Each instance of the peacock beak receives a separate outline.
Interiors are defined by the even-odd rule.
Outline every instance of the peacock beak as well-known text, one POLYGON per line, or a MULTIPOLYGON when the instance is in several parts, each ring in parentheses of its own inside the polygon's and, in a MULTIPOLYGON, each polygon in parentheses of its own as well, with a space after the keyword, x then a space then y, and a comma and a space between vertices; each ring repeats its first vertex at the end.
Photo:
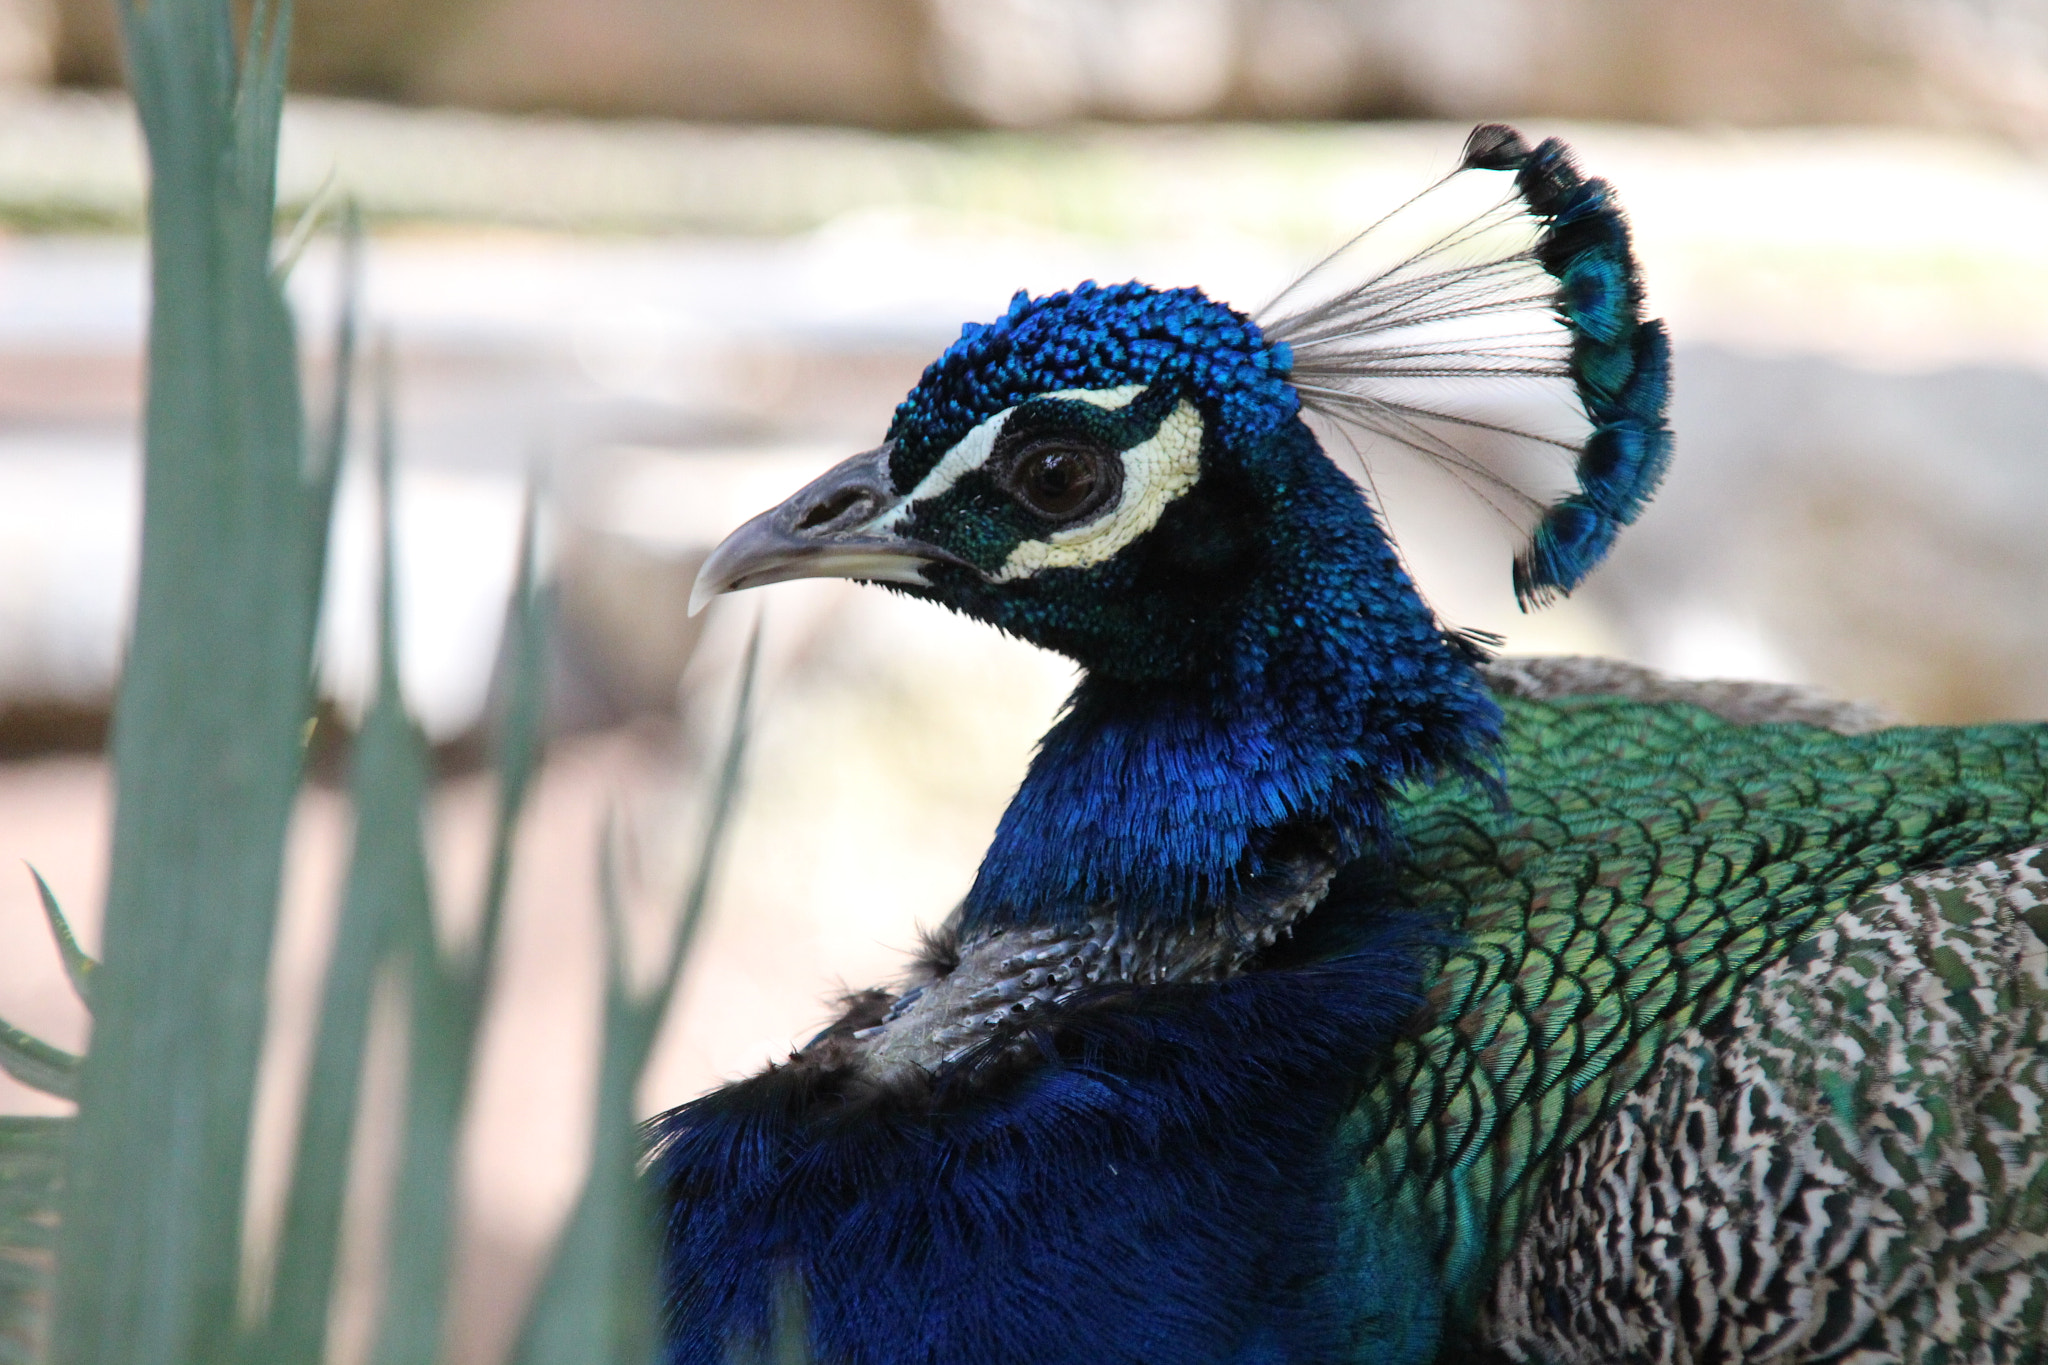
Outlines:
POLYGON ((838 577, 926 586, 922 567, 933 562, 963 563, 956 556, 934 546, 902 538, 876 526, 902 503, 888 472, 891 445, 887 444, 841 463, 774 508, 751 519, 724 539, 701 566, 691 594, 690 613, 695 616, 716 594, 801 578, 838 577))

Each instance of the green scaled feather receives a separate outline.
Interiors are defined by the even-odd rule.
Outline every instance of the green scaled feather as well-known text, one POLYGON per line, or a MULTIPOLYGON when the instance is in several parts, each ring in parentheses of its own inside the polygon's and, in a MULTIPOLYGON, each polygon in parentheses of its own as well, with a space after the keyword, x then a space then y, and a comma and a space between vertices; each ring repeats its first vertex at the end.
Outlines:
POLYGON ((1614 1112, 1682 1029, 1711 1022, 1745 986, 1864 894, 1915 870, 1977 859, 2048 839, 2048 725, 1886 730, 1851 738, 1803 725, 1735 726, 1695 707, 1587 697, 1544 702, 1507 701, 1504 770, 1510 810, 1495 810, 1484 795, 1447 785, 1419 794, 1405 815, 1412 851, 1395 898, 1437 912, 1462 932, 1432 987, 1433 1025, 1393 1050, 1343 1133, 1356 1158, 1350 1201, 1389 1237, 1414 1238, 1437 1269, 1455 1317, 1468 1310, 1513 1242, 1555 1156, 1614 1112))

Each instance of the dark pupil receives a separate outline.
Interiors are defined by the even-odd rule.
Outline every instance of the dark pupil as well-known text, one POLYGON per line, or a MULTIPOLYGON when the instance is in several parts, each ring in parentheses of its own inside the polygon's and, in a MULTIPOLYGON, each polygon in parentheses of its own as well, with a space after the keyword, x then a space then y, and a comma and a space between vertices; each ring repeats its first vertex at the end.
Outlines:
POLYGON ((1057 449, 1032 456, 1023 471, 1022 488, 1031 507, 1041 514, 1055 517, 1072 513, 1085 503, 1096 485, 1098 474, 1094 459, 1084 452, 1068 449, 1057 449))

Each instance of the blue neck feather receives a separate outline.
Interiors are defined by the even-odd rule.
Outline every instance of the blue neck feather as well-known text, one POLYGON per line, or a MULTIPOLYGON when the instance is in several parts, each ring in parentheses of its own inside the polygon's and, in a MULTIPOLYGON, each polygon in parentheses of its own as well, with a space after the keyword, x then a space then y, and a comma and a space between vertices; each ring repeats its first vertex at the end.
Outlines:
POLYGON ((1389 910, 1382 889, 1340 883, 1284 958, 1220 984, 1157 986, 1072 999, 1033 1034, 1042 1062, 980 1078, 972 1066, 905 1087, 878 1087, 815 1055, 717 1090, 650 1123, 648 1176, 663 1205, 664 1365, 725 1365, 765 1357, 780 1286, 800 1292, 791 1313, 815 1360, 833 1365, 931 1365, 936 1362, 1078 1365, 1150 1361, 1189 1365, 1260 1365, 1347 1360, 1416 1365, 1435 1359, 1445 1301, 1440 1275, 1398 1218, 1360 1219, 1345 1201, 1352 1154, 1331 1135, 1368 1074, 1359 1061, 1385 1049, 1422 1003, 1426 968, 1442 937, 1426 918, 1389 910))
POLYGON ((1183 928, 1225 912, 1236 889, 1261 872, 1276 837, 1295 824, 1320 824, 1334 834, 1342 857, 1390 846, 1398 836, 1389 810, 1399 787, 1449 770, 1484 777, 1501 714, 1469 658, 1450 640, 1414 588, 1371 509, 1298 419, 1289 419, 1269 434, 1248 466, 1277 522, 1263 539, 1264 562, 1248 593, 1219 606, 1232 617, 1200 632, 1205 652, 1176 677, 1119 678, 1112 666, 1091 666, 1007 809, 964 906, 963 930, 970 936, 1016 925, 1073 924, 1111 903, 1130 930, 1183 928))

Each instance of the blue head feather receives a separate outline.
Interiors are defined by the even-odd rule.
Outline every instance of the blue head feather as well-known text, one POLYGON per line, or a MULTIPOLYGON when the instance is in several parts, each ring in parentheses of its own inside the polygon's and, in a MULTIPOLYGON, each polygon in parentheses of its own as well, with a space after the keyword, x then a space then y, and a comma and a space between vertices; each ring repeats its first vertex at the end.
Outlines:
POLYGON ((1289 362, 1268 344, 1256 323, 1192 288, 1158 289, 1134 282, 1103 287, 1092 281, 1038 298, 1019 290, 1004 316, 991 324, 966 323, 959 338, 934 361, 896 411, 888 436, 894 444, 890 468, 899 489, 910 489, 966 432, 993 414, 1047 392, 1108 389, 1128 384, 1169 387, 1197 398, 1230 444, 1251 442, 1297 412, 1300 401, 1283 376, 1289 362))

